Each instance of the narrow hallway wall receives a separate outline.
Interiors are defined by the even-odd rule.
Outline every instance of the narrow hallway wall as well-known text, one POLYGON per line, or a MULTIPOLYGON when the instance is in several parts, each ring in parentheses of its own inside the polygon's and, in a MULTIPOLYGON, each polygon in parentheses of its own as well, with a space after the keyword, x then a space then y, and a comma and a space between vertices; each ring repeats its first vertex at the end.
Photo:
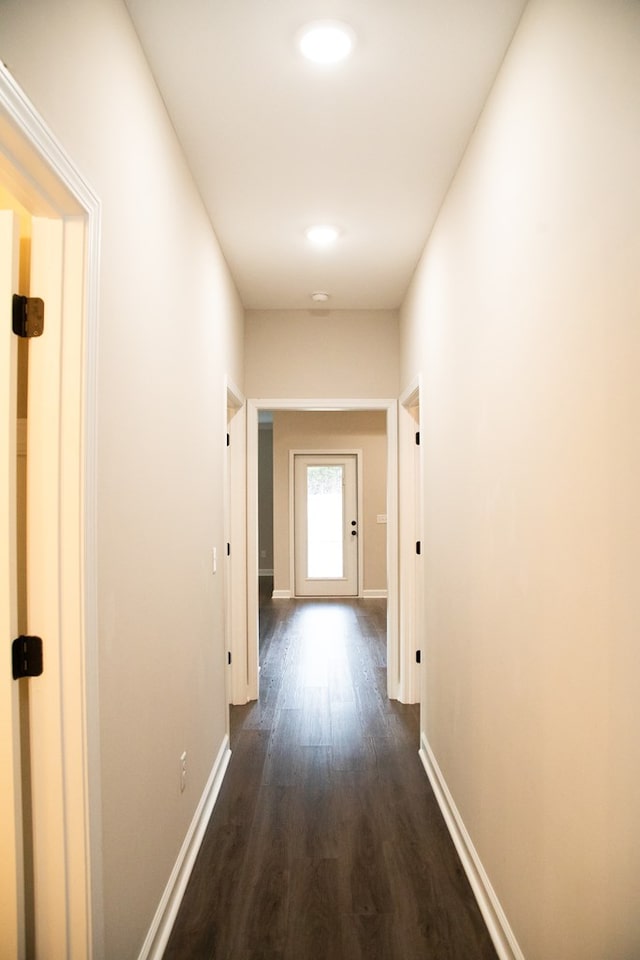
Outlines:
POLYGON ((105 943, 97 946, 95 958, 137 958, 225 735, 227 711, 225 692, 222 577, 211 576, 211 548, 223 549, 224 373, 242 388, 243 310, 124 6, 112 0, 4 0, 0 16, 0 56, 102 201, 98 424, 99 650, 101 738, 101 768, 90 771, 102 784, 103 845, 94 855, 103 859, 105 943), (183 794, 179 788, 179 756, 188 753, 187 785, 183 794))
POLYGON ((434 230, 402 311, 402 384, 422 370, 425 456, 425 676, 423 733, 527 960, 629 960, 640 952, 640 915, 637 908, 640 867, 640 700, 638 696, 640 600, 636 579, 640 555, 640 377, 640 229, 640 5, 619 0, 532 0, 434 230))
POLYGON ((311 311, 248 311, 246 317, 245 356, 245 393, 253 398, 394 398, 398 396, 399 352, 398 314, 392 311, 311 311))

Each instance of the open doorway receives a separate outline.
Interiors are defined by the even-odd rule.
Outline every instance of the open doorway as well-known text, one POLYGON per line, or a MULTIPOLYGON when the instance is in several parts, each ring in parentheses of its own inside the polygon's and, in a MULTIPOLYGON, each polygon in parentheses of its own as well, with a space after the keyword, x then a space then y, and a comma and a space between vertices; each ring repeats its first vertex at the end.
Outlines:
POLYGON ((326 596, 387 597, 387 418, 384 410, 275 410, 271 412, 271 465, 272 507, 260 497, 266 482, 259 447, 258 468, 259 478, 258 521, 259 531, 265 524, 264 511, 270 511, 273 541, 274 598, 281 599, 304 596, 326 596), (327 487, 328 500, 318 499, 317 506, 324 511, 335 500, 337 528, 331 533, 327 526, 331 517, 323 518, 318 535, 323 542, 322 551, 330 550, 334 561, 338 561, 341 570, 309 570, 309 523, 313 521, 304 508, 309 495, 309 482, 315 495, 319 476, 327 480, 326 471, 339 473, 339 483, 332 498, 327 487), (344 565, 346 551, 351 551, 350 564, 344 565))
MULTIPOLYGON (((259 518, 258 500, 259 482, 259 415, 267 410, 276 419, 279 412, 300 414, 305 413, 369 412, 377 414, 383 424, 385 458, 382 501, 374 509, 373 523, 384 535, 383 560, 383 579, 371 585, 364 577, 358 591, 360 597, 387 597, 387 679, 388 695, 395 699, 397 695, 399 660, 397 643, 397 406, 394 400, 248 400, 247 407, 248 548, 248 639, 249 699, 256 699, 259 691, 259 573, 261 561, 258 540, 259 518)), ((292 503, 289 497, 289 479, 284 486, 286 506, 278 515, 286 517, 286 522, 274 524, 274 580, 273 595, 275 599, 295 596, 295 572, 291 542, 293 528, 292 503)), ((276 457, 274 450, 274 498, 283 495, 283 483, 278 483, 276 457)), ((305 450, 303 431, 290 449, 305 450)), ((288 479, 290 466, 287 454, 285 470, 288 479)))

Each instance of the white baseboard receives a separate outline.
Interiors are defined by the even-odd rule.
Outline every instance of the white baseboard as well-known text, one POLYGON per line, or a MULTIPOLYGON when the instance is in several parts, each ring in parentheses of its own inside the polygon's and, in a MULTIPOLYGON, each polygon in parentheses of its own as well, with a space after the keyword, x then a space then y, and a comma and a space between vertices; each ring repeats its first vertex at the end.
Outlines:
POLYGON ((225 736, 204 791, 193 818, 141 951, 137 960, 161 960, 180 906, 197 855, 220 789, 231 755, 228 736, 225 736))
POLYGON ((472 889, 500 960, 526 960, 519 946, 466 828, 441 771, 423 732, 419 754, 472 889))
MULTIPOLYGON (((387 590, 364 590, 362 594, 362 599, 387 598, 387 590)), ((292 599, 292 594, 290 590, 273 590, 272 595, 272 599, 292 599)), ((310 597, 308 598, 300 598, 303 599, 319 599, 316 597, 310 597)), ((328 596, 321 599, 332 599, 328 596)))
MULTIPOLYGON (((364 590, 362 594, 362 599, 387 598, 387 590, 373 590, 364 590)), ((274 590, 272 593, 272 599, 292 599, 292 594, 290 590, 274 590)), ((299 599, 331 599, 334 597, 328 596, 324 597, 304 597, 299 599)))

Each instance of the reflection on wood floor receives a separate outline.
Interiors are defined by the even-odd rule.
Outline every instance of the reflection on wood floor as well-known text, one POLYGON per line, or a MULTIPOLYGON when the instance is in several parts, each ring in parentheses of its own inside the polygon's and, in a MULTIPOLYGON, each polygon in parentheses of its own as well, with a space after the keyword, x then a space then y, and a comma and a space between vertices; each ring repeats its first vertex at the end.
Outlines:
POLYGON ((384 600, 270 601, 266 590, 261 605, 261 701, 232 709, 232 759, 165 955, 165 960, 449 960, 495 960, 496 956, 418 757, 419 709, 386 699, 386 612, 384 600))

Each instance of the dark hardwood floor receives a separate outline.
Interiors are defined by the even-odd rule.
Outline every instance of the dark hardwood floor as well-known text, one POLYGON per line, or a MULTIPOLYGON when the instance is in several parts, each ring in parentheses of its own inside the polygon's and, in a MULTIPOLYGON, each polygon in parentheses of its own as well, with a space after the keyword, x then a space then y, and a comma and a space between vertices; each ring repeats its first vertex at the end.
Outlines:
POLYGON ((263 594, 261 605, 261 701, 232 709, 232 759, 164 957, 168 960, 442 960, 496 960, 495 953, 418 757, 419 708, 389 701, 385 695, 386 614, 384 601, 271 601, 263 594))

